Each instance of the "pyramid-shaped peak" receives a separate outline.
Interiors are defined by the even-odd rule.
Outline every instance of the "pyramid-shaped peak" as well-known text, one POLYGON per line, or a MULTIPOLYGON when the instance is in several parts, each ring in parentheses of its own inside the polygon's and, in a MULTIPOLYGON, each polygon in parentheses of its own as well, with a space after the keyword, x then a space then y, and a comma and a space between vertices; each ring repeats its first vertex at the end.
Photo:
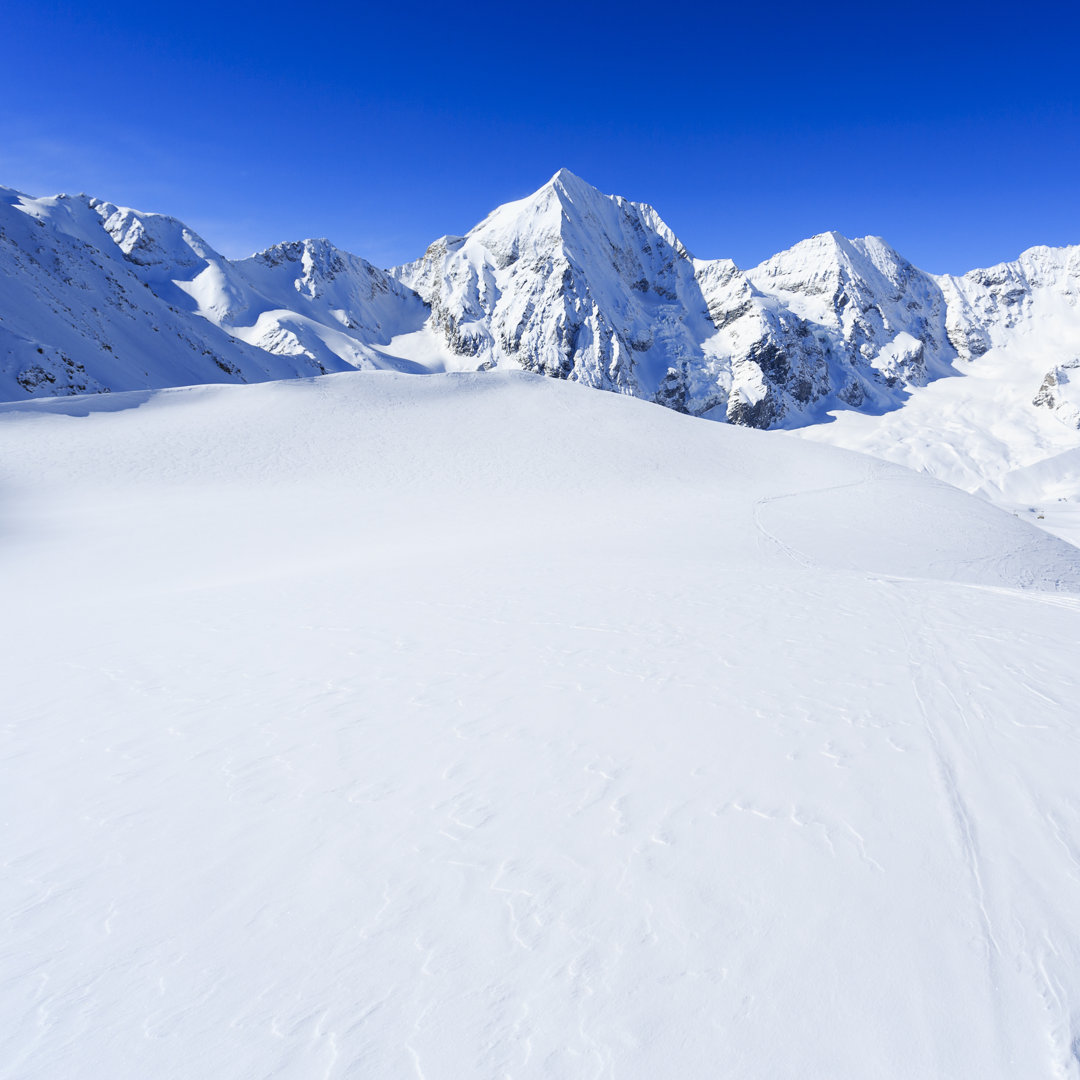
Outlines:
POLYGON ((470 237, 483 236, 485 246, 490 246, 494 235, 505 237, 531 235, 562 235, 571 221, 580 229, 585 218, 610 212, 608 208, 616 204, 614 197, 604 194, 566 168, 558 170, 547 183, 523 198, 499 206, 469 232, 470 237))
POLYGON ((548 183, 550 185, 556 185, 567 187, 583 186, 597 190, 590 185, 580 177, 565 167, 559 169, 551 178, 548 183))
POLYGON ((790 272, 800 267, 814 267, 820 272, 866 273, 875 269, 886 274, 896 267, 907 267, 907 262, 882 237, 870 236, 850 238, 835 230, 828 230, 801 241, 771 257, 749 273, 772 276, 790 272))
POLYGON ((826 230, 794 245, 789 251, 800 250, 825 252, 831 255, 835 255, 841 252, 850 253, 853 249, 852 240, 836 230, 826 230))
POLYGON ((537 194, 539 195, 552 189, 572 202, 583 199, 612 199, 607 195, 568 169, 560 168, 537 194))
POLYGON ((563 167, 556 171, 549 182, 553 184, 558 183, 568 183, 581 182, 581 178, 567 168, 563 167))

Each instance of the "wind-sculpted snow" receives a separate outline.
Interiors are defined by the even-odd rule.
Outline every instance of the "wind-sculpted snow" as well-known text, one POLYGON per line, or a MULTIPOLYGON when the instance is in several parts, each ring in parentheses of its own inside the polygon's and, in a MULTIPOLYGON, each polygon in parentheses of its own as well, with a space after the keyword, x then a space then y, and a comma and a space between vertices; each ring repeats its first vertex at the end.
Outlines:
POLYGON ((0 408, 0 583, 9 633, 3 656, 0 1056, 3 1074, 30 1080, 303 1078, 684 1077, 1076 1080, 1080 1006, 1080 804, 1074 643, 1080 638, 1079 552, 986 503, 894 465, 777 435, 699 422, 644 403, 514 372, 412 378, 390 373, 343 374, 277 383, 33 401, 0 408))

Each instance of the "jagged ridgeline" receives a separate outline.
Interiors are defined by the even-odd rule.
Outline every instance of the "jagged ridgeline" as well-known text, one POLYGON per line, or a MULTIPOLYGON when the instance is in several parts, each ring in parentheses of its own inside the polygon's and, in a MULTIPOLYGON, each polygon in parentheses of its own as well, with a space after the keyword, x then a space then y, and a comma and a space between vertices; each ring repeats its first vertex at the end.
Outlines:
POLYGON ((1055 326, 1080 326, 1080 248, 1033 248, 1015 262, 953 278, 921 272, 880 239, 819 234, 747 271, 728 260, 696 260, 650 206, 601 193, 564 169, 532 196, 498 208, 464 237, 442 237, 416 262, 384 271, 321 240, 279 245, 247 260, 228 261, 176 219, 126 210, 85 196, 32 199, 4 188, 0 200, 0 251, 6 273, 0 284, 0 398, 290 377, 353 369, 388 368, 405 371, 475 370, 510 366, 651 400, 680 411, 759 428, 810 424, 836 408, 880 413, 901 406, 910 391, 1023 334, 1047 336, 1047 379, 1027 399, 1072 425, 1080 415, 1069 375, 1077 357, 1053 352, 1055 326))

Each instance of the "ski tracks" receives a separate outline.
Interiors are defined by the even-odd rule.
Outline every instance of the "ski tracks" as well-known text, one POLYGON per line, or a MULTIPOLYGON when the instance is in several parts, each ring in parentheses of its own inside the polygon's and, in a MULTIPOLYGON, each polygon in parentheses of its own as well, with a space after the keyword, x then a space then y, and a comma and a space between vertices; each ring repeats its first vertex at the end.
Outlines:
MULTIPOLYGON (((987 856, 980 830, 994 827, 994 819, 973 810, 971 784, 978 784, 984 768, 981 747, 996 735, 1003 722, 1034 731, 1045 730, 1042 724, 1017 724, 1006 702, 988 715, 978 703, 986 694, 965 694, 962 665, 956 664, 957 642, 950 639, 941 613, 931 610, 917 581, 878 579, 907 650, 911 686, 956 845, 967 878, 970 900, 980 929, 988 990, 993 1012, 993 1033, 1000 1060, 1021 1064, 1020 1046, 1006 1044, 1010 1011, 1034 989, 1047 1025, 1047 1042, 1053 1049, 1049 1069, 1056 1080, 1080 1078, 1080 1056, 1076 1052, 1077 1017, 1071 1015, 1066 989, 1047 966, 1048 959, 1063 960, 1048 928, 1031 927, 1018 911, 1019 898, 1013 885, 1018 869, 1003 864, 1015 854, 1003 842, 987 856), (1034 985, 1026 992, 1016 975, 1026 971, 1034 985)), ((1046 837, 1038 837, 1065 849, 1068 865, 1065 876, 1076 881, 1077 856, 1054 812, 1034 800, 1025 819, 1046 826, 1046 837)), ((1010 806, 994 806, 995 817, 1020 817, 1020 811, 1010 806)), ((1021 791, 1022 775, 1008 778, 1005 791, 1021 791)), ((1038 695, 1040 701, 1051 702, 1045 693, 1038 695)), ((998 760, 990 753, 985 760, 998 760)))
POLYGON ((788 543, 766 527, 762 520, 762 511, 770 505, 794 498, 803 497, 867 486, 875 483, 889 467, 884 461, 871 460, 867 465, 864 475, 854 481, 814 488, 800 489, 775 495, 758 498, 753 504, 752 511, 754 525, 759 535, 765 542, 765 547, 774 549, 803 569, 815 569, 818 564, 809 555, 788 543))

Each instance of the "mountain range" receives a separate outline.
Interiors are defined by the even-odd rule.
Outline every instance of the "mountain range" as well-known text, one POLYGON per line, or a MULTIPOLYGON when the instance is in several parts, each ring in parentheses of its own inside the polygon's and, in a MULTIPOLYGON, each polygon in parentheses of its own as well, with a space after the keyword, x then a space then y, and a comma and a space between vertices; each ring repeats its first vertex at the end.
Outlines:
POLYGON ((651 206, 604 194, 564 168, 530 197, 500 206, 466 235, 438 238, 417 261, 384 271, 322 239, 283 243, 244 260, 229 260, 176 218, 126 209, 85 195, 32 198, 5 187, 0 196, 0 400, 220 382, 252 382, 360 369, 424 372, 517 368, 645 399, 688 414, 750 427, 794 429, 925 467, 917 448, 947 428, 963 429, 934 471, 970 489, 1001 484, 1003 475, 1080 446, 1080 247, 1032 247, 1013 262, 956 276, 922 272, 881 239, 823 232, 745 271, 729 260, 696 260, 651 206), (961 379, 980 392, 979 406, 968 419, 933 385, 992 370, 993 380, 961 379), (966 452, 963 445, 1007 416, 1014 432, 997 451, 966 452), (926 396, 925 419, 898 432, 884 419, 926 396), (893 431, 883 447, 865 447, 867 427, 849 437, 850 416, 871 417, 874 432, 893 431))

